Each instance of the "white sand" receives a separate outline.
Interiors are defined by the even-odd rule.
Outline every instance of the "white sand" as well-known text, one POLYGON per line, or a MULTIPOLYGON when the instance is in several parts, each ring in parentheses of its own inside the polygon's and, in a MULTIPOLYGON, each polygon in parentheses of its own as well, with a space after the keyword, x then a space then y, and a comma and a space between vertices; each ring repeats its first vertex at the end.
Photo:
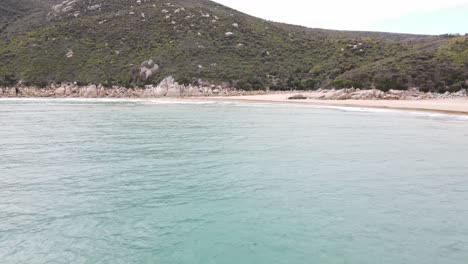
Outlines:
MULTIPOLYGON (((265 95, 243 96, 221 97, 215 97, 215 99, 222 100, 248 101, 263 102, 294 103, 334 106, 356 107, 377 108, 385 108, 405 110, 427 111, 451 113, 456 114, 468 114, 468 99, 464 98, 454 99, 441 99, 419 100, 319 100, 315 99, 297 100, 288 100, 288 98, 296 94, 271 94, 265 95)), ((302 94, 307 96, 307 93, 302 94)))

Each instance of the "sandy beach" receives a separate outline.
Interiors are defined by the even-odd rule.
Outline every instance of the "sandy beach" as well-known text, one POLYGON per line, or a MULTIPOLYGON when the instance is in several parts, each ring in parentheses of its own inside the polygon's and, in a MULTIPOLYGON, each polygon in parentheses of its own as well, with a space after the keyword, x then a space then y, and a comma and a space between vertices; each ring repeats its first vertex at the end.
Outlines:
MULTIPOLYGON (((252 102, 268 102, 287 103, 306 104, 331 106, 356 107, 389 109, 438 112, 454 114, 461 114, 468 115, 468 99, 461 98, 453 99, 438 99, 416 100, 324 100, 316 99, 294 100, 289 100, 288 98, 297 94, 298 93, 292 93, 290 94, 270 94, 264 95, 242 96, 220 97, 214 97, 214 99, 221 100, 249 101, 252 102)), ((310 94, 304 93, 304 97, 310 94)))

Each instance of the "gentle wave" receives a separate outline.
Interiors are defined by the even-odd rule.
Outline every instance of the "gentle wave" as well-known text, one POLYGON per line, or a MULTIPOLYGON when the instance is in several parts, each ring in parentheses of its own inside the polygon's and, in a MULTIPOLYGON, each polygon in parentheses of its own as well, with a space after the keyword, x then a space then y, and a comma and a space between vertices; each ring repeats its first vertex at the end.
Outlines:
POLYGON ((340 106, 305 104, 288 104, 272 102, 246 101, 198 99, 165 99, 143 98, 0 98, 0 103, 16 103, 16 102, 49 104, 53 105, 58 104, 64 105, 69 104, 108 104, 112 103, 133 104, 156 105, 223 105, 230 106, 251 107, 302 108, 328 109, 349 112, 356 112, 375 113, 388 114, 413 115, 444 120, 460 120, 464 121, 468 120, 468 115, 446 113, 414 110, 410 109, 406 110, 399 109, 366 107, 340 106))
POLYGON ((464 120, 468 120, 468 115, 459 114, 443 113, 441 112, 421 111, 409 109, 407 110, 397 109, 385 108, 387 109, 370 107, 368 108, 364 107, 340 106, 315 106, 313 107, 331 109, 349 112, 363 112, 376 113, 393 114, 408 115, 408 114, 417 116, 434 118, 445 119, 464 120))
POLYGON ((9 99, 0 101, 0 255, 1 263, 173 263, 305 263, 337 263, 337 256, 343 259, 358 259, 362 263, 378 263, 383 259, 391 260, 392 264, 440 262, 446 264, 465 263, 468 258, 468 226, 461 224, 468 216, 468 163, 468 122, 448 122, 440 117, 421 118, 405 111, 358 108, 342 108, 307 105, 205 100, 113 99, 9 99))

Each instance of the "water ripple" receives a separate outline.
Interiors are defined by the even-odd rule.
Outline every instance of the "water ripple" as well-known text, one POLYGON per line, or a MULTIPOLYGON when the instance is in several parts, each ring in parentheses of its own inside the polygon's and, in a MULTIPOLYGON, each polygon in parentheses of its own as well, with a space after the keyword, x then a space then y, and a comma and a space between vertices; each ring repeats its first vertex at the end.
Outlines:
POLYGON ((359 109, 330 109, 314 107, 258 104, 165 100, 0 99, 0 263, 339 263, 464 263, 468 257, 468 226, 464 223, 468 216, 468 166, 465 161, 468 154, 468 123, 462 119, 439 115, 359 109))

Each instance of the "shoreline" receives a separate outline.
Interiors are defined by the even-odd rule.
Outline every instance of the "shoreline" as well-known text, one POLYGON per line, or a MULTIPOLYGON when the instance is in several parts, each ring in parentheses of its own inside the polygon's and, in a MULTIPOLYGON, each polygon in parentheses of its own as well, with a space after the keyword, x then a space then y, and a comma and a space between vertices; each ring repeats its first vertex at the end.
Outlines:
POLYGON ((436 113, 455 115, 463 115, 468 116, 468 98, 452 99, 432 99, 410 100, 320 100, 316 99, 290 100, 287 98, 296 94, 283 94, 279 95, 273 94, 271 95, 240 96, 222 97, 211 97, 210 99, 221 101, 253 102, 260 103, 268 103, 291 104, 331 107, 339 107, 360 108, 409 111, 436 113))
POLYGON ((226 96, 201 97, 159 98, 145 98, 125 97, 121 98, 109 97, 92 98, 80 97, 0 97, 0 101, 5 100, 55 100, 75 100, 79 101, 106 100, 112 101, 114 100, 123 101, 127 100, 144 101, 158 100, 165 101, 174 101, 178 100, 193 101, 239 102, 246 103, 271 103, 285 105, 289 104, 320 107, 320 106, 327 107, 364 108, 371 109, 394 110, 447 114, 452 115, 461 115, 468 116, 468 98, 446 99, 431 99, 409 100, 322 100, 316 99, 290 100, 287 98, 295 94, 267 94, 265 95, 226 96))
POLYGON ((428 92, 423 92, 416 88, 404 90, 395 90, 383 91, 375 89, 321 89, 310 91, 245 91, 218 85, 212 85, 205 83, 199 86, 187 85, 179 85, 172 76, 168 76, 158 86, 148 85, 141 87, 127 88, 119 86, 105 87, 101 84, 97 85, 80 86, 75 83, 63 83, 59 85, 54 84, 43 88, 31 86, 0 87, 0 98, 82 98, 95 99, 100 98, 138 100, 205 100, 218 101, 228 101, 309 105, 329 107, 347 107, 377 109, 390 109, 408 111, 431 112, 461 115, 468 115, 468 93, 465 88, 457 92, 434 93, 428 92), (288 98, 297 98, 294 101, 288 98))

